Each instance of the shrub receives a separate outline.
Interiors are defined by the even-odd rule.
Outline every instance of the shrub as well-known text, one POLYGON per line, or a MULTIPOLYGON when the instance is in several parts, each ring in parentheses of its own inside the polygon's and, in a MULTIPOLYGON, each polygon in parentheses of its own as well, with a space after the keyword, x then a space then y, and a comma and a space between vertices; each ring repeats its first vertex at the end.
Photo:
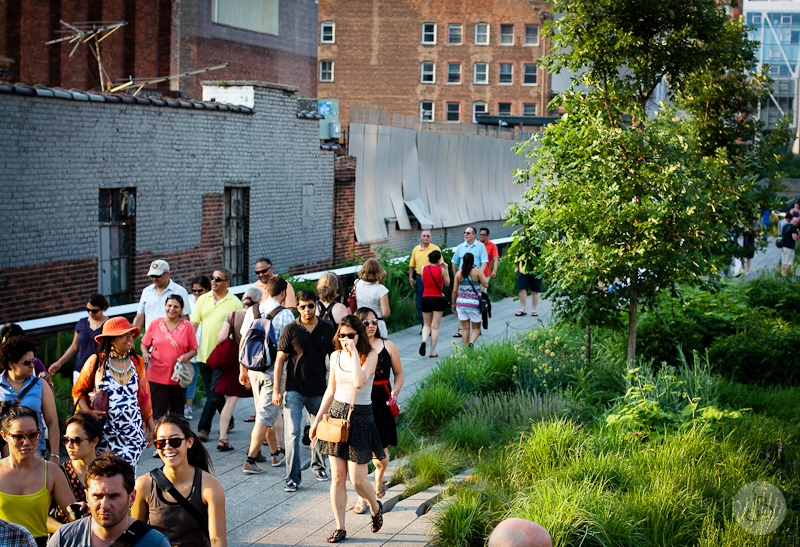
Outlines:
POLYGON ((800 379, 800 373, 795 366, 791 365, 796 359, 796 348, 800 347, 800 329, 789 326, 779 321, 774 321, 771 328, 764 328, 721 338, 713 343, 708 351, 708 357, 716 371, 738 382, 772 385, 783 384, 796 385, 800 379))
POLYGON ((412 397, 408 405, 410 413, 409 424, 417 427, 424 432, 432 432, 438 429, 444 423, 463 410, 466 397, 450 386, 438 383, 430 383, 422 386, 412 397))
POLYGON ((552 391, 561 391, 569 386, 575 373, 584 366, 584 342, 583 333, 568 325, 560 325, 555 327, 543 328, 536 328, 528 333, 518 336, 514 348, 517 352, 517 366, 514 372, 514 382, 518 390, 533 393, 552 391))
POLYGON ((511 389, 513 385, 512 379, 513 369, 516 359, 516 353, 511 343, 506 341, 483 345, 473 349, 464 350, 460 344, 453 343, 454 351, 446 358, 440 359, 427 378, 428 384, 444 384, 452 387, 461 394, 466 395, 511 389))

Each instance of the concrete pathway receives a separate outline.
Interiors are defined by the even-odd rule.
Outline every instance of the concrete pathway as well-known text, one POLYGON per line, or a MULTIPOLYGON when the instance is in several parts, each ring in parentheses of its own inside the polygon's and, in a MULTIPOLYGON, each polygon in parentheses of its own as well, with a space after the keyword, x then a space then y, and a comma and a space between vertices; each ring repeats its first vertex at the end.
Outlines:
MULTIPOLYGON (((310 453, 301 449, 304 465, 303 482, 295 493, 284 493, 285 466, 273 468, 266 464, 266 471, 259 475, 243 475, 242 470, 251 429, 243 420, 253 412, 252 399, 241 399, 234 413, 236 427, 227 437, 236 450, 223 453, 216 450, 218 423, 215 419, 210 441, 205 444, 213 460, 214 474, 225 488, 226 496, 228 543, 229 547, 262 546, 325 546, 327 536, 335 529, 329 495, 330 482, 317 482, 308 468, 310 453)), ((346 517, 347 543, 372 547, 400 543, 405 547, 427 546, 430 522, 428 516, 418 516, 414 498, 400 503, 385 516, 383 529, 377 534, 371 534, 369 515, 358 515, 349 510, 346 517)), ((493 316, 488 330, 483 331, 479 344, 504 338, 548 322, 551 315, 550 302, 540 300, 537 310, 540 316, 530 317, 530 297, 528 301, 528 315, 520 317, 514 315, 519 309, 519 301, 507 298, 493 304, 493 316)), ((392 334, 390 338, 399 348, 406 381, 399 397, 401 408, 437 361, 417 354, 420 343, 419 326, 392 334)), ((437 348, 440 358, 452 353, 453 336, 457 328, 457 318, 451 314, 442 320, 442 335, 437 348)), ((779 264, 780 253, 772 240, 766 250, 756 254, 750 276, 779 264)), ((144 471, 161 466, 160 459, 150 457, 151 451, 145 451, 139 468, 144 471)), ((351 508, 358 496, 349 487, 347 508, 351 508)), ((195 408, 195 427, 201 409, 195 408)))

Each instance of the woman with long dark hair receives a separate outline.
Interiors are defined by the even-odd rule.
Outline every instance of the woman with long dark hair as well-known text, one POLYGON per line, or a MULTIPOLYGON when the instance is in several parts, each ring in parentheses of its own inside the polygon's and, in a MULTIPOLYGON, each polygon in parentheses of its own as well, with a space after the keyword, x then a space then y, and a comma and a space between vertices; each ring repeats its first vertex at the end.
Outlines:
POLYGON ((456 274, 453 285, 452 300, 452 311, 457 314, 462 326, 462 342, 465 347, 472 347, 480 334, 482 317, 480 312, 481 286, 488 287, 489 282, 484 273, 474 263, 474 254, 466 253, 463 258, 461 268, 456 274), (470 332, 470 325, 473 330, 470 332))
POLYGON ((349 440, 340 443, 326 442, 332 477, 331 498, 337 529, 326 539, 331 544, 345 539, 345 508, 347 500, 346 481, 348 476, 357 493, 368 502, 372 518, 372 533, 378 532, 383 524, 383 512, 381 502, 377 500, 376 493, 370 486, 367 477, 367 464, 374 458, 383 459, 384 455, 380 437, 374 420, 371 400, 373 381, 378 355, 371 346, 363 322, 355 315, 347 315, 339 324, 334 341, 335 350, 330 359, 331 370, 327 388, 309 433, 312 442, 316 437, 317 427, 323 416, 329 412, 332 418, 347 418, 351 404, 349 440))
POLYGON ((161 469, 142 476, 136 482, 136 498, 131 513, 133 517, 143 522, 147 522, 166 536, 173 547, 227 547, 226 532, 225 497, 223 488, 219 481, 210 474, 210 457, 185 418, 179 415, 170 414, 165 416, 157 423, 155 444, 164 465, 161 469), (194 515, 184 508, 183 504, 160 486, 157 477, 159 471, 183 499, 194 508, 194 515))
POLYGON ((422 340, 419 350, 420 357, 426 354, 426 345, 429 335, 431 338, 431 344, 429 357, 433 358, 438 357, 436 350, 440 333, 440 327, 442 316, 447 307, 447 303, 443 291, 444 287, 450 285, 450 279, 447 265, 444 261, 440 250, 435 250, 428 254, 429 265, 424 266, 421 276, 423 285, 423 292, 421 304, 421 308, 423 319, 422 340))
POLYGON ((104 437, 99 446, 99 451, 109 451, 123 458, 136 470, 141 455, 144 449, 152 444, 154 424, 150 391, 144 360, 134 352, 134 340, 140 333, 139 327, 132 327, 125 317, 115 317, 104 323, 102 333, 96 337, 98 348, 96 354, 87 360, 72 390, 73 399, 80 411, 90 413, 97 419, 104 420, 104 437), (95 391, 106 391, 108 396, 108 412, 90 409, 90 393, 95 391))
MULTIPOLYGON (((372 387, 372 404, 374 420, 380 437, 385 457, 381 459, 373 458, 373 463, 375 467, 375 488, 377 497, 381 498, 385 495, 387 484, 384 478, 390 459, 388 447, 397 445, 397 431, 395 419, 390 410, 389 405, 397 399, 404 382, 404 375, 398 349, 394 343, 381 337, 378 328, 377 318, 372 310, 368 308, 359 308, 355 314, 363 323, 371 346, 378 356, 375 375, 372 387), (390 374, 394 374, 395 383, 393 388, 390 379, 390 374)), ((353 509, 355 513, 360 514, 366 512, 367 504, 363 498, 359 498, 353 509)))
POLYGON ((51 527, 48 518, 48 513, 53 499, 70 521, 74 518, 68 506, 75 501, 64 474, 60 472, 57 464, 36 458, 35 454, 38 440, 42 433, 39 425, 37 413, 28 407, 15 405, 8 401, 2 401, 0 407, 2 437, 9 445, 9 456, 0 459, 0 518, 24 527, 33 535, 39 547, 46 546, 48 532, 53 532, 61 525, 53 520, 51 527))
MULTIPOLYGON (((97 448, 103 437, 103 424, 90 414, 79 412, 68 418, 65 424, 65 435, 60 438, 70 458, 59 466, 67 479, 70 489, 78 502, 87 502, 86 489, 86 473, 90 464, 95 461, 97 454, 97 448)), ((69 521, 56 505, 52 513, 56 520, 62 523, 69 521)))

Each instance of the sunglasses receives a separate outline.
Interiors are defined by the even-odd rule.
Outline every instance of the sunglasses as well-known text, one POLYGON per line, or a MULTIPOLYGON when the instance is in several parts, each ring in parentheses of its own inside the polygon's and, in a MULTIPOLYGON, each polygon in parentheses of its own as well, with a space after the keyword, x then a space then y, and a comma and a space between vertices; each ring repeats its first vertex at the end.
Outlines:
POLYGON ((379 320, 375 319, 371 319, 373 320, 365 320, 361 322, 366 326, 374 325, 378 325, 379 320))
POLYGON ((74 444, 78 446, 85 440, 89 440, 88 438, 72 437, 65 436, 61 436, 61 443, 66 446, 70 444, 74 444))
POLYGON ((340 339, 345 338, 354 339, 357 335, 357 333, 353 332, 349 333, 338 333, 338 338, 340 339))
POLYGON ((101 312, 102 310, 98 308, 99 309, 95 309, 87 307, 86 306, 86 311, 91 314, 93 314, 101 312))
POLYGON ((297 308, 301 311, 305 310, 306 308, 313 309, 316 307, 315 303, 309 303, 311 304, 302 305, 298 305, 297 308))
POLYGON ((215 282, 221 283, 222 282, 229 281, 226 279, 216 277, 212 277, 211 280, 215 282))
POLYGON ((255 271, 256 275, 260 275, 268 273, 273 267, 271 266, 265 269, 255 271))
POLYGON ((28 440, 32 443, 36 443, 41 435, 41 431, 24 434, 6 434, 17 444, 22 444, 26 438, 28 440))
POLYGON ((26 366, 33 366, 35 362, 35 359, 31 359, 29 360, 25 360, 21 361, 22 364, 26 366))
POLYGON ((160 279, 164 275, 163 273, 159 275, 150 275, 149 277, 152 279, 160 279))
POLYGON ((157 439, 153 442, 157 450, 162 450, 166 448, 167 444, 173 448, 179 448, 185 439, 186 438, 174 437, 175 438, 163 439, 157 439))
POLYGON ((203 289, 192 289, 192 293, 196 294, 203 293, 203 289))

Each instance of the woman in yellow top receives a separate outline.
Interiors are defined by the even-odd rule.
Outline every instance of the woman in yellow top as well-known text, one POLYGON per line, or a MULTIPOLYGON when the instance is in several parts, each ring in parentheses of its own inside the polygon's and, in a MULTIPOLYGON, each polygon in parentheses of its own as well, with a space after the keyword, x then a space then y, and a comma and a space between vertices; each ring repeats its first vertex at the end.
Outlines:
POLYGON ((13 402, 3 401, 0 405, 2 436, 9 446, 9 456, 0 459, 0 519, 15 523, 24 527, 32 533, 39 547, 45 547, 48 532, 53 532, 58 525, 53 521, 55 528, 48 530, 48 515, 52 498, 69 520, 74 520, 68 505, 76 501, 65 477, 56 464, 35 457, 38 440, 41 433, 36 412, 24 406, 13 406, 13 402))

